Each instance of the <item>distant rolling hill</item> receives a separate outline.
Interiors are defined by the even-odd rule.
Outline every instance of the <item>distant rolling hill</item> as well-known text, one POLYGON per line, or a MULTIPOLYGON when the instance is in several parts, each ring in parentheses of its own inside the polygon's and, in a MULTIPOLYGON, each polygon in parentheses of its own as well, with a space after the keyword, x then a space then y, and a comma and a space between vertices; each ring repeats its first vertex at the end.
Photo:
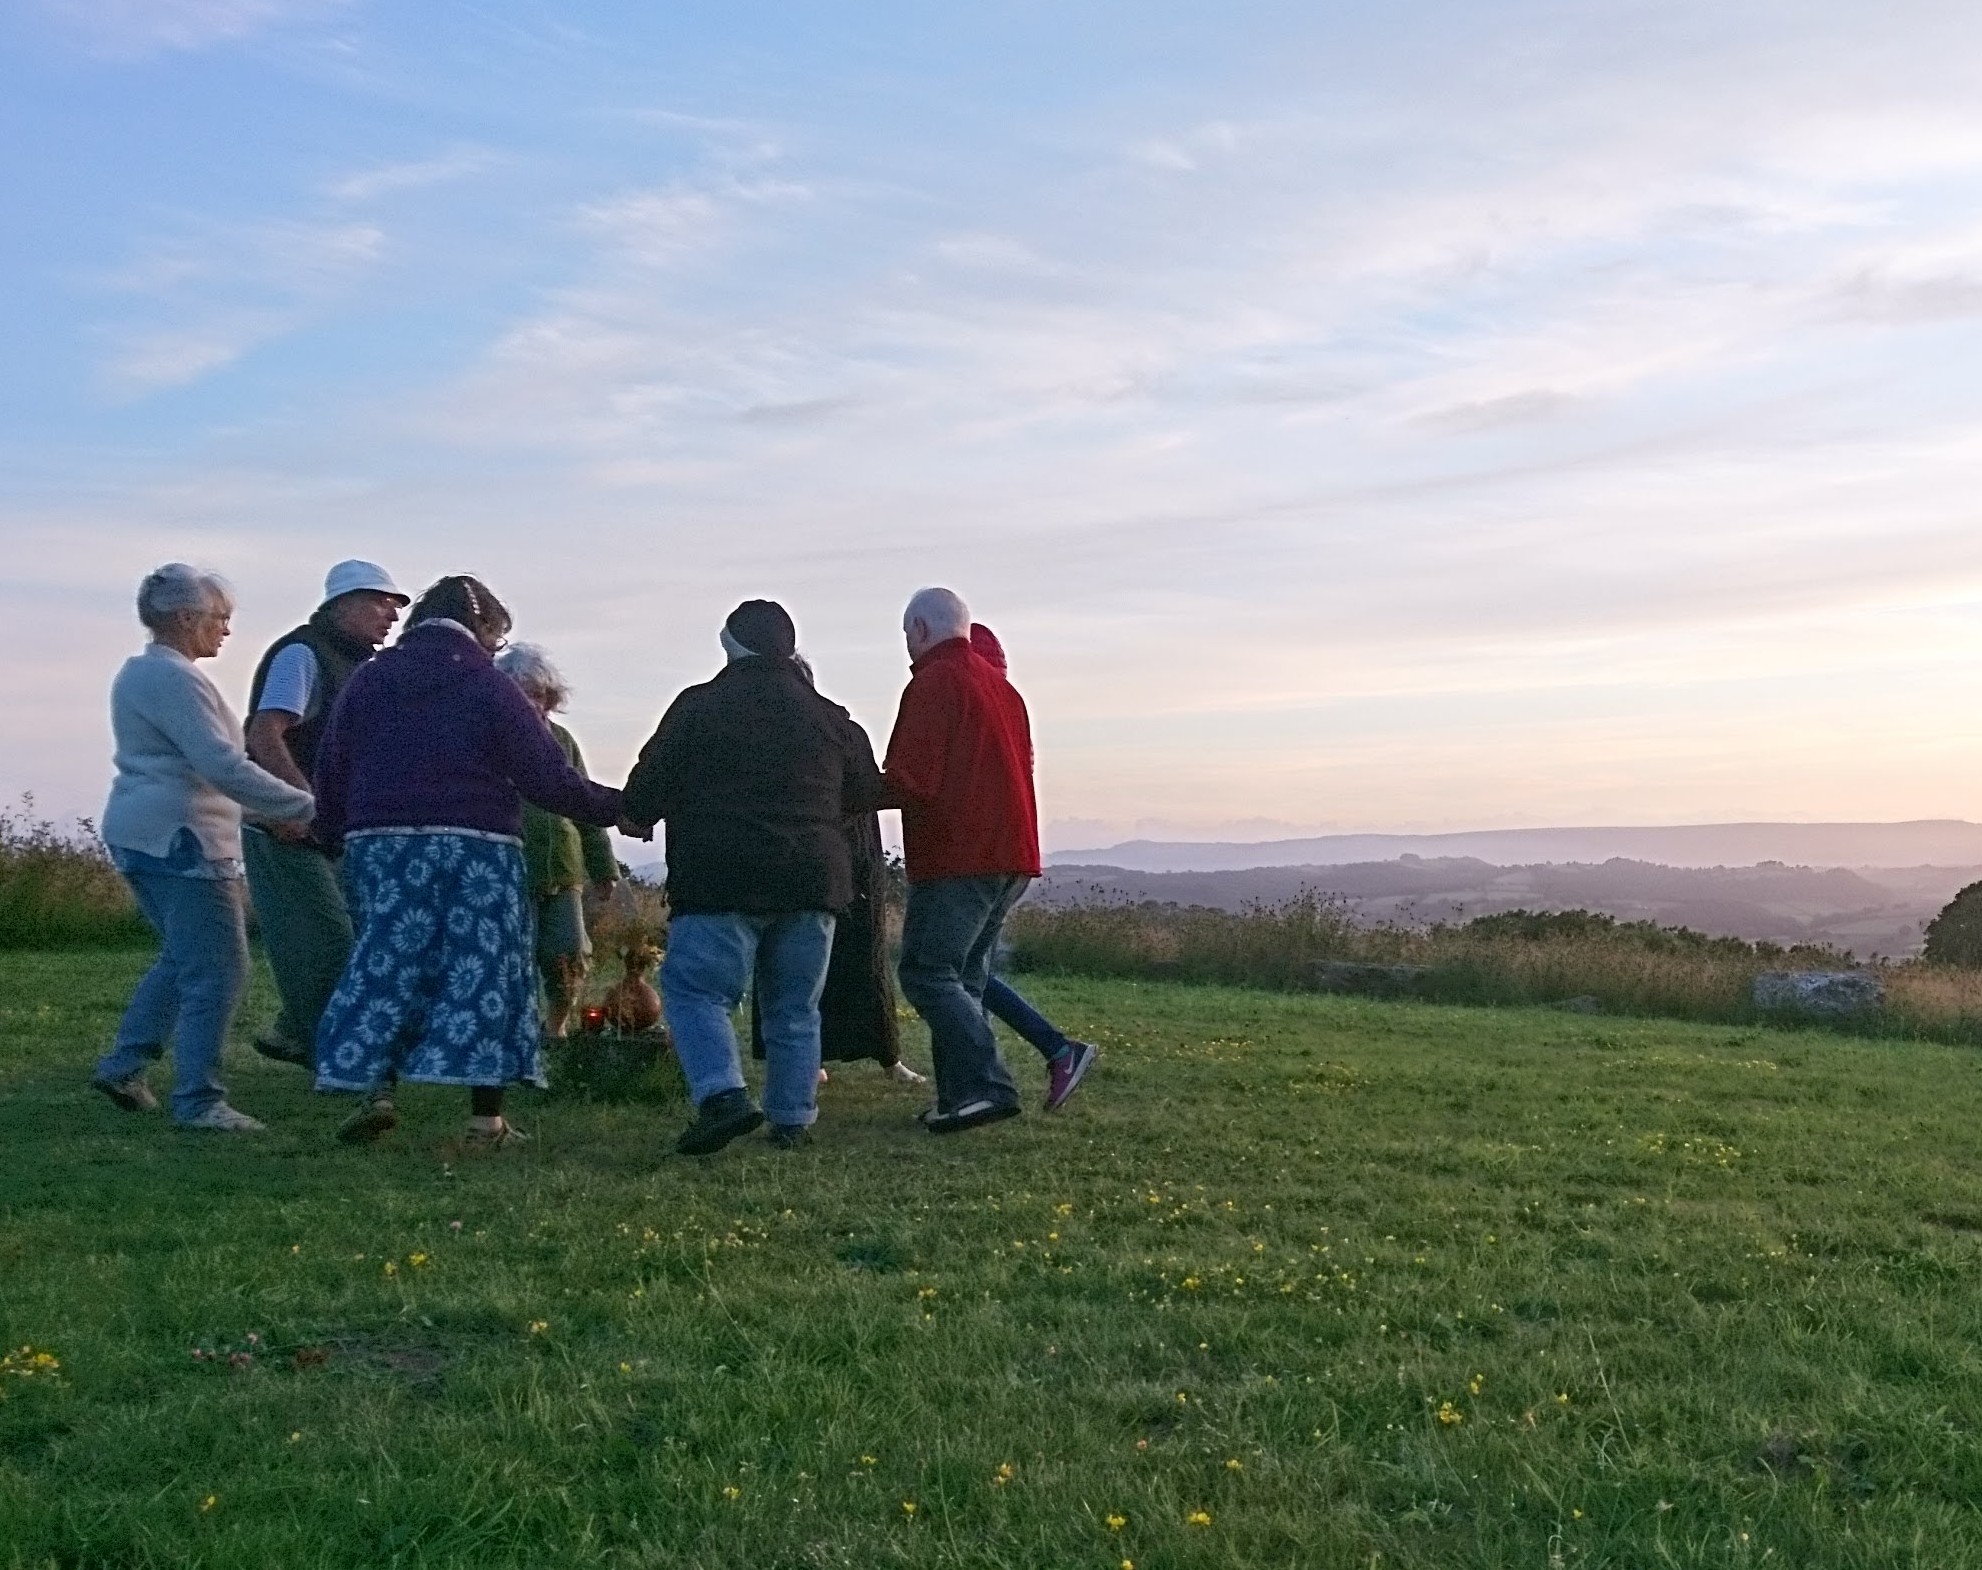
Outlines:
POLYGON ((1471 831, 1432 835, 1392 834, 1335 835, 1254 843, 1131 841, 1104 848, 1055 852, 1048 859, 1052 865, 1100 865, 1151 872, 1217 871, 1290 866, 1328 866, 1389 861, 1408 854, 1426 858, 1470 857, 1502 867, 1548 863, 1600 863, 1618 857, 1677 868, 1738 867, 1776 861, 1804 867, 1982 866, 1982 825, 1961 820, 1918 820, 1893 823, 1742 823, 1663 827, 1583 827, 1471 831))
POLYGON ((1454 922, 1501 911, 1582 909, 1757 941, 1821 944, 1858 954, 1900 957, 1917 952, 1924 924, 1965 884, 1982 879, 1982 866, 1903 869, 1795 867, 1775 863, 1745 867, 1676 867, 1619 858, 1600 863, 1496 865, 1474 857, 1430 858, 1408 855, 1378 862, 1177 872, 1149 872, 1115 866, 1054 864, 1028 897, 1045 902, 1146 901, 1236 909, 1252 902, 1279 904, 1307 890, 1339 899, 1363 920, 1406 923, 1454 922))

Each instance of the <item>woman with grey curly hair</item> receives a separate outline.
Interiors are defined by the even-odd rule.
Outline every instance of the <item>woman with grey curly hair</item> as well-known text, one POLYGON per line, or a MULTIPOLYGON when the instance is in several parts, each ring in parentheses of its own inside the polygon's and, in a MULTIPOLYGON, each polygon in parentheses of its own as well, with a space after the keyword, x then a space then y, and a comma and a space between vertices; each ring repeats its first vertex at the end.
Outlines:
MULTIPOLYGON (((583 892, 588 882, 598 900, 609 898, 620 875, 619 864, 603 828, 579 824, 526 801, 523 814, 523 844, 526 872, 536 915, 536 958, 545 993, 544 1033, 553 1039, 565 1036, 591 961, 592 947, 586 926, 583 892)), ((566 708, 571 693, 567 681, 541 645, 515 642, 496 657, 497 667, 510 677, 543 717, 573 769, 583 775, 588 772, 575 737, 550 716, 566 708)))
POLYGON ((139 984, 120 1024, 113 1049, 97 1063, 91 1084, 124 1110, 143 1113, 158 1106, 145 1074, 172 1041, 175 1069, 173 1116, 181 1127, 227 1132, 258 1132, 264 1125, 228 1104, 216 1070, 250 968, 242 896, 242 809, 282 837, 304 838, 315 806, 310 793, 284 782, 247 758, 241 723, 195 662, 217 655, 230 630, 233 591, 218 574, 173 562, 148 574, 139 588, 136 610, 152 641, 120 669, 111 690, 115 777, 102 820, 101 837, 163 945, 158 959, 139 984))

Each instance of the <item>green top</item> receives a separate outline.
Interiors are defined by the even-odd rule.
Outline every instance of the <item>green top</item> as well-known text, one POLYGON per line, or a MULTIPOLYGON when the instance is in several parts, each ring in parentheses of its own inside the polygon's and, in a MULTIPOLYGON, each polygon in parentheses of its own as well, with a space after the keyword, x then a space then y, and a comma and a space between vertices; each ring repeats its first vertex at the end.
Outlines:
MULTIPOLYGON (((578 824, 525 801, 523 811, 523 846, 532 898, 542 898, 593 882, 614 881, 620 876, 618 863, 604 829, 578 824)), ((575 770, 590 777, 576 741, 565 728, 551 720, 549 728, 575 770)))

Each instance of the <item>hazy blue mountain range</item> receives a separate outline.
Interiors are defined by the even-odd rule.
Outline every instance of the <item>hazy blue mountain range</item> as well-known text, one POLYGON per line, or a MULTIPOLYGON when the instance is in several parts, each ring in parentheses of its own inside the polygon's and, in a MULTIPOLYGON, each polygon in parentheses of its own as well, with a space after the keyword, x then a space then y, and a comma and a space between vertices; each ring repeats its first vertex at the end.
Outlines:
POLYGON ((1919 820, 1893 823, 1741 823, 1662 827, 1580 827, 1468 831, 1442 834, 1349 834, 1253 843, 1131 841, 1104 848, 1055 852, 1046 859, 1053 865, 1099 865, 1154 872, 1208 871, 1291 866, 1328 866, 1389 861, 1408 854, 1429 858, 1472 857, 1503 867, 1551 863, 1599 863, 1620 857, 1677 868, 1739 867, 1774 861, 1805 867, 1982 866, 1982 825, 1961 820, 1919 820))
MULTIPOLYGON (((1413 922, 1454 921, 1510 909, 1583 909, 1754 940, 1822 943, 1862 955, 1906 956, 1918 950, 1923 926, 1960 887, 1982 879, 1982 825, 1957 819, 1897 823, 1751 824, 1478 831, 1438 835, 1340 835, 1257 843, 1130 842, 1103 850, 1054 853, 1030 898, 1054 901, 1097 899, 1150 900, 1236 909, 1251 901, 1280 902, 1308 889, 1342 898, 1364 920, 1413 922)), ((664 875, 658 864, 639 869, 649 877, 664 875)))

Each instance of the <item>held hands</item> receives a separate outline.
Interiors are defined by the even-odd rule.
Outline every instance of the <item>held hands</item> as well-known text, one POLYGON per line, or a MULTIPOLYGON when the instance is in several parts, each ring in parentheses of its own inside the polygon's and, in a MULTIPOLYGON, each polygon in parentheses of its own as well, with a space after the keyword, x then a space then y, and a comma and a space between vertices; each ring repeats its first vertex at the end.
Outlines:
POLYGON ((653 824, 641 825, 623 816, 615 826, 617 832, 628 838, 651 842, 654 831, 653 824))
POLYGON ((311 843, 312 835, 308 820, 285 820, 262 825, 271 838, 286 844, 298 845, 311 843))

